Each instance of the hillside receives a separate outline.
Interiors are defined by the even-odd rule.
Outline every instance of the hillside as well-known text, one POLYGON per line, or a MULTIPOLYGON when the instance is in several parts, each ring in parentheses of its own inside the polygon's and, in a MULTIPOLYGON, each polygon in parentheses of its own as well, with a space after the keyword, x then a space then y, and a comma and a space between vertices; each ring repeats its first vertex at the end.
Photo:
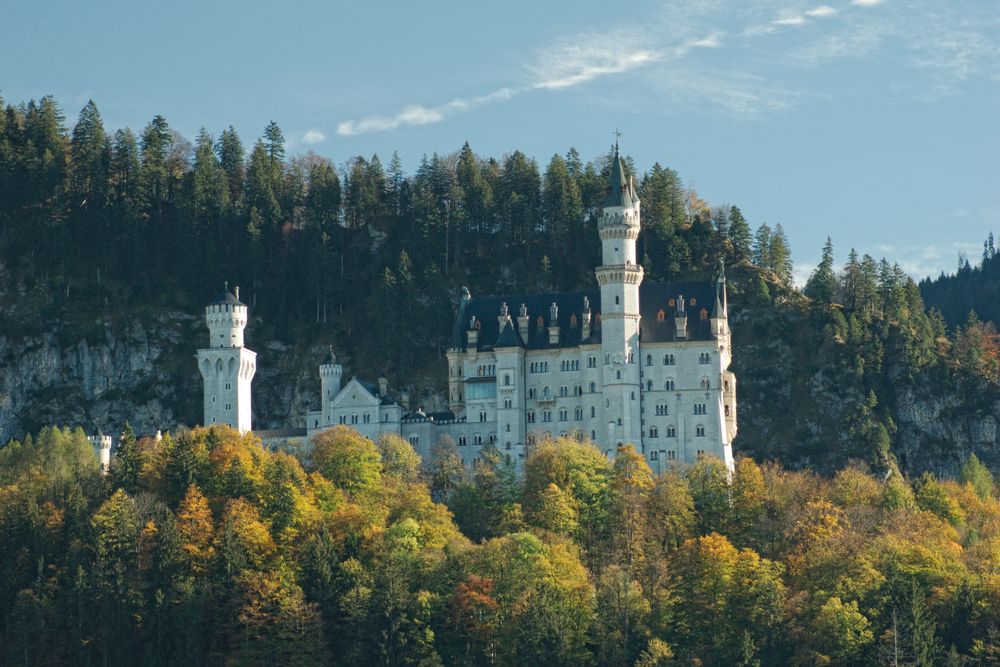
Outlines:
POLYGON ((980 319, 1000 324, 1000 254, 997 250, 991 233, 984 245, 982 258, 974 265, 967 260, 962 261, 956 274, 943 274, 935 279, 923 279, 920 284, 921 293, 927 305, 940 311, 950 326, 965 325, 970 311, 974 311, 980 319))
MULTIPOLYGON (((440 406, 444 380, 443 358, 460 285, 476 294, 590 287, 599 251, 594 217, 604 192, 606 156, 585 163, 574 149, 552 157, 545 169, 517 150, 500 160, 477 156, 467 144, 453 155, 426 157, 414 175, 405 174, 396 155, 385 169, 377 156, 348 158, 339 168, 315 154, 286 159, 280 127, 272 122, 247 156, 232 127, 216 140, 203 131, 192 146, 157 115, 137 137, 128 129, 107 133, 95 104, 87 104, 70 132, 54 99, 5 107, 0 126, 0 437, 22 436, 49 424, 77 424, 116 432, 128 419, 142 433, 196 423, 200 417, 200 381, 192 357, 205 338, 201 310, 225 280, 240 284, 252 310, 246 343, 261 355, 254 387, 255 424, 260 428, 302 423, 303 412, 318 405, 316 366, 331 343, 350 373, 373 379, 383 373, 417 405, 440 406)), ((781 226, 751 228, 736 206, 711 206, 686 187, 677 172, 657 164, 642 175, 630 164, 643 205, 640 251, 648 280, 703 279, 723 260, 729 268, 740 424, 735 451, 832 472, 854 458, 883 469, 894 455, 908 472, 954 473, 970 452, 1000 469, 1000 391, 997 387, 995 333, 975 322, 948 333, 942 319, 926 312, 917 286, 891 263, 854 255, 839 275, 821 266, 803 294, 791 287, 790 250, 781 226)))

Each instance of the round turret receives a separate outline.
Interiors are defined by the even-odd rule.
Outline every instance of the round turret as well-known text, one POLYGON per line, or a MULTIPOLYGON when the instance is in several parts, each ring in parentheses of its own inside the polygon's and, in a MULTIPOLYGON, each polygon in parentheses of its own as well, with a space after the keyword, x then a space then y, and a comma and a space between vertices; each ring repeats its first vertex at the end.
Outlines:
POLYGON ((244 347, 243 331, 247 323, 248 315, 247 306, 239 300, 239 287, 234 292, 230 292, 227 285, 206 308, 206 322, 210 332, 210 347, 214 348, 233 347, 244 347))

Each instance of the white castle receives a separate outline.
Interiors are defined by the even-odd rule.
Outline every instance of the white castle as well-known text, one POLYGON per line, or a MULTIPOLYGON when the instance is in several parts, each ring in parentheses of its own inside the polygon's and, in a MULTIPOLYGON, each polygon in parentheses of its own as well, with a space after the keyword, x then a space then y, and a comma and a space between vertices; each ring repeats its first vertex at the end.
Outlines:
MULTIPOLYGON (((339 424, 348 425, 373 440, 383 433, 401 435, 425 458, 436 441, 449 436, 467 465, 477 460, 483 447, 494 444, 510 463, 520 466, 533 444, 545 437, 574 435, 588 438, 610 456, 620 444, 633 444, 657 472, 674 463, 691 463, 701 454, 715 455, 732 468, 732 442, 736 434, 736 378, 730 370, 731 344, 724 272, 711 282, 682 284, 643 282, 644 271, 636 259, 636 242, 640 229, 640 202, 616 152, 599 223, 603 264, 595 269, 599 289, 580 292, 476 297, 463 289, 448 357, 448 413, 410 412, 391 396, 384 378, 376 386, 355 378, 343 384, 343 368, 332 352, 320 367, 321 407, 306 414, 306 428, 257 432, 266 441, 298 439, 339 424)), ((226 288, 205 310, 211 346, 198 351, 198 362, 204 381, 204 424, 229 424, 244 433, 251 430, 251 383, 256 367, 256 354, 242 345, 248 307, 226 288)))

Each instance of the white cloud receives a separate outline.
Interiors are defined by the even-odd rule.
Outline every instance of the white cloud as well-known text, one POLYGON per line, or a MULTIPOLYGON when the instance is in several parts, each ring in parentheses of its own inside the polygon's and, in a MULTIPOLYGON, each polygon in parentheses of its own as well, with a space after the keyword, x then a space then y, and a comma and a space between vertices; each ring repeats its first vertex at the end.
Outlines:
POLYGON ((304 144, 313 144, 320 143, 326 140, 326 135, 321 131, 317 129, 310 129, 304 133, 301 142, 304 144))
POLYGON ((796 26, 805 24, 806 20, 805 16, 798 14, 787 14, 771 22, 775 25, 782 26, 796 26))
POLYGON ((351 136, 395 129, 402 126, 418 126, 440 122, 452 115, 497 102, 506 100, 524 91, 524 89, 514 89, 505 87, 483 96, 467 98, 456 98, 444 104, 432 107, 417 105, 408 105, 395 114, 388 116, 371 116, 358 120, 350 120, 340 123, 337 128, 338 135, 351 136))
POLYGON ((823 5, 805 12, 805 16, 813 18, 824 18, 833 16, 837 14, 837 10, 829 6, 823 5))
POLYGON ((546 50, 528 67, 534 76, 532 88, 539 89, 557 90, 582 84, 601 76, 624 73, 657 60, 661 55, 650 49, 639 47, 622 47, 629 42, 619 40, 621 36, 613 33, 599 40, 589 35, 569 43, 546 50))
POLYGON ((882 4, 883 0, 853 0, 851 4, 856 6, 867 7, 874 6, 882 4))

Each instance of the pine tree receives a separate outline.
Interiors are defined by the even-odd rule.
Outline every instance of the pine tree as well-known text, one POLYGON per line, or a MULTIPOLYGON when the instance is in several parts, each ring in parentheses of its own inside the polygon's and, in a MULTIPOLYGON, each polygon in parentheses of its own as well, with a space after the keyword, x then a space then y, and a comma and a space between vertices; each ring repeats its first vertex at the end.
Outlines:
POLYGON ((230 125, 221 135, 216 146, 216 151, 219 164, 225 173, 229 190, 229 202, 231 206, 238 206, 242 196, 245 178, 245 158, 243 146, 235 129, 230 125))
POLYGON ((835 297, 836 279, 833 269, 834 258, 832 240, 828 237, 824 245, 821 259, 819 264, 808 280, 805 287, 805 294, 815 300, 825 304, 833 303, 835 297))
POLYGON ((751 233, 750 228, 742 213, 738 207, 732 206, 729 213, 729 238, 733 247, 734 258, 737 262, 749 260, 751 257, 751 233))
POLYGON ((775 268, 772 259, 772 239, 773 233, 771 227, 766 223, 762 223, 755 232, 752 250, 752 262, 759 267, 774 270, 775 268))
POLYGON ((770 263, 772 269, 785 284, 791 285, 793 278, 793 268, 790 245, 781 224, 775 226, 770 245, 770 263))
POLYGON ((169 127, 164 117, 157 114, 147 125, 143 132, 140 142, 141 167, 140 178, 144 204, 150 212, 160 213, 168 194, 168 158, 171 136, 169 127))
POLYGON ((115 486, 123 489, 130 494, 138 493, 140 487, 139 483, 143 462, 142 452, 131 425, 127 421, 123 428, 116 453, 112 461, 111 474, 115 486))
POLYGON ((204 127, 199 132, 195 150, 195 156, 192 177, 193 186, 192 201, 196 223, 218 222, 218 218, 228 204, 229 190, 225 172, 218 162, 213 149, 213 140, 204 127))
POLYGON ((81 111, 76 125, 73 130, 71 144, 71 169, 70 188, 74 205, 84 209, 101 208, 105 203, 109 173, 110 151, 109 142, 96 104, 91 99, 81 111))

